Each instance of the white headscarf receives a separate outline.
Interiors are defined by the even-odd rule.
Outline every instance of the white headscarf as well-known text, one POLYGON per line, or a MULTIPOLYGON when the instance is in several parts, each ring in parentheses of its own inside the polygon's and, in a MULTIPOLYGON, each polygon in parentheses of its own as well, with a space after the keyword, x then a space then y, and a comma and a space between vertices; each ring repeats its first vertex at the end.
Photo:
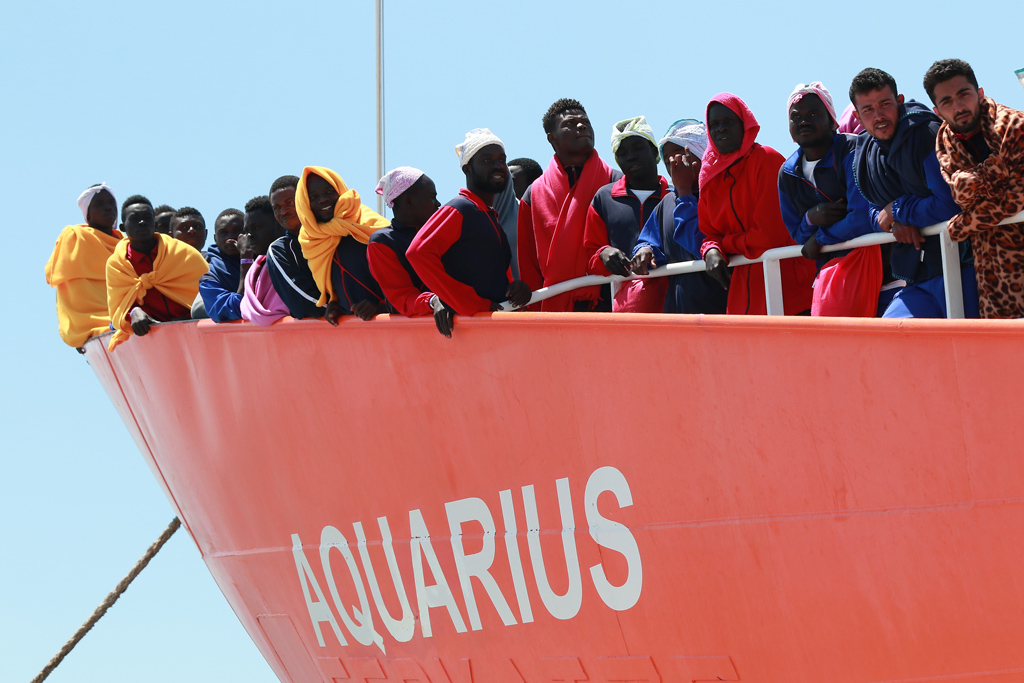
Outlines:
POLYGON ((487 128, 477 128, 466 133, 464 142, 456 145, 455 150, 459 158, 460 168, 469 163, 472 157, 484 147, 493 144, 499 145, 505 151, 504 143, 487 128))
POLYGON ((418 169, 406 166, 402 166, 394 169, 383 176, 380 180, 375 190, 377 194, 382 196, 388 207, 393 207, 395 199, 412 186, 425 173, 418 169))
MULTIPOLYGON (((82 213, 84 221, 88 224, 88 211, 92 200, 100 191, 107 191, 115 201, 115 206, 117 202, 116 196, 111 188, 103 182, 97 185, 86 189, 78 198, 77 203, 82 213)), ((117 219, 112 227, 117 227, 117 219)))
MULTIPOLYGON (((647 122, 643 115, 620 121, 614 124, 611 139, 612 153, 616 153, 623 140, 628 137, 633 136, 641 137, 649 141, 651 144, 656 146, 653 130, 647 122)), ((656 154, 656 162, 660 160, 660 156, 656 154)))
POLYGON ((672 124, 657 146, 664 156, 663 147, 667 142, 671 142, 682 147, 687 147, 697 158, 702 158, 704 153, 708 146, 706 127, 703 122, 692 119, 681 119, 672 124))

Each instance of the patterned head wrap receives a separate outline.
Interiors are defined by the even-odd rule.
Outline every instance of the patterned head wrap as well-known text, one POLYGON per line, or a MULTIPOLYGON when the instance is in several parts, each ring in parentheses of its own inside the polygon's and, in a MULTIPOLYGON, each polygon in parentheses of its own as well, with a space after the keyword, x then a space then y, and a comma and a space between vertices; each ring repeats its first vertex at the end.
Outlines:
MULTIPOLYGON (((633 136, 641 137, 647 140, 657 148, 657 145, 652 128, 648 124, 644 116, 639 116, 621 121, 614 124, 611 137, 612 153, 616 153, 623 140, 628 137, 633 136)), ((656 152, 656 157, 655 162, 660 161, 660 157, 656 152)))
POLYGON ((375 190, 377 194, 382 196, 388 207, 393 207, 395 199, 412 186, 424 174, 421 170, 406 166, 402 166, 394 169, 383 176, 380 180, 375 190))
POLYGON ((702 157, 708 146, 707 132, 705 124, 695 119, 682 119, 672 124, 658 144, 659 149, 664 157, 664 146, 668 141, 683 147, 687 147, 698 158, 702 157))
POLYGON ((800 101, 805 95, 812 94, 817 95, 826 108, 832 119, 834 129, 838 124, 838 120, 830 93, 821 82, 816 81, 809 84, 799 83, 790 95, 787 101, 787 118, 789 110, 795 103, 800 101))
POLYGON ((494 144, 498 145, 504 150, 504 143, 487 128, 476 128, 466 133, 464 142, 456 145, 455 150, 459 158, 460 168, 469 163, 472 157, 484 147, 494 144))
MULTIPOLYGON (((116 197, 112 189, 103 182, 97 185, 86 189, 78 198, 77 203, 82 213, 84 221, 88 222, 88 211, 92 200, 100 191, 107 191, 114 199, 116 205, 116 197)), ((116 228, 116 219, 115 226, 116 228)))

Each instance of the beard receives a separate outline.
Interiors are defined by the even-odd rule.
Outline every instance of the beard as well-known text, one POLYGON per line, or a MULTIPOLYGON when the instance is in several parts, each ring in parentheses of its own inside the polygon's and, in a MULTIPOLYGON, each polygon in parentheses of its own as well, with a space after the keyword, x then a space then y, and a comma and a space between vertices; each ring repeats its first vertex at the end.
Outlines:
POLYGON ((981 114, 982 116, 980 105, 978 109, 967 122, 962 124, 955 121, 949 122, 950 128, 956 133, 963 135, 976 131, 980 126, 981 114))

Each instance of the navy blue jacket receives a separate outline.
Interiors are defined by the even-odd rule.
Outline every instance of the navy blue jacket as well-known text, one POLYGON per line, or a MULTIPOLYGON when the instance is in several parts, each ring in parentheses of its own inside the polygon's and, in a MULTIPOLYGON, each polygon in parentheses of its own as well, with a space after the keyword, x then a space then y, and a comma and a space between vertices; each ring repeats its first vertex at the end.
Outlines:
MULTIPOLYGON (((961 211, 941 174, 935 151, 935 141, 941 122, 927 106, 913 100, 907 100, 899 109, 900 117, 894 137, 888 141, 877 140, 866 133, 858 136, 854 163, 855 177, 859 190, 871 204, 873 220, 882 208, 892 201, 894 220, 920 228, 947 220, 961 211)), ((890 261, 893 275, 912 284, 942 275, 939 236, 926 237, 922 255, 913 245, 895 243, 890 261)), ((965 241, 961 248, 962 259, 969 261, 969 246, 965 241)))
POLYGON ((611 275, 599 256, 606 247, 613 247, 627 254, 632 252, 642 228, 650 216, 654 213, 668 189, 667 181, 659 175, 660 187, 641 204, 639 198, 627 187, 627 179, 623 177, 600 188, 595 194, 588 212, 584 236, 584 249, 588 256, 588 274, 611 275))
MULTIPOLYGON (((871 213, 870 205, 857 187, 853 169, 857 136, 836 132, 831 148, 815 167, 813 184, 803 175, 803 151, 800 147, 789 157, 780 169, 779 176, 780 207, 784 223, 796 243, 802 245, 814 234, 819 245, 836 244, 880 230, 871 213), (847 216, 829 226, 815 226, 808 222, 806 212, 821 202, 835 202, 843 198, 847 200, 847 216)), ((819 267, 829 260, 850 253, 845 251, 826 254, 819 261, 819 267)))
POLYGON ((297 234, 286 230, 285 235, 273 242, 268 249, 266 263, 274 289, 289 309, 290 315, 295 318, 323 317, 326 308, 317 306, 320 293, 299 244, 297 234))
POLYGON ((438 210, 419 231, 406 251, 406 257, 425 287, 436 294, 445 304, 461 315, 469 315, 490 310, 491 304, 504 301, 511 278, 511 251, 509 242, 495 211, 469 190, 461 189, 459 195, 438 210))
POLYGON ((223 255, 216 246, 212 246, 205 252, 210 270, 199 280, 199 291, 202 297, 207 315, 216 323, 220 323, 241 318, 240 307, 242 295, 237 292, 240 280, 240 257, 223 255))

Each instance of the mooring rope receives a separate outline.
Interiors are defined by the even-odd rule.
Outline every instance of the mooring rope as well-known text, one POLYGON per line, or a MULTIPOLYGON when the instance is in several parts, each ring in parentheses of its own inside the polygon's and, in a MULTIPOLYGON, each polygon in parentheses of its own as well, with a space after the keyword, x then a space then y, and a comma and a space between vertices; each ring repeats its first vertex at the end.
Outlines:
POLYGON ((30 683, 42 683, 52 672, 117 600, 180 526, 180 521, 176 516, 154 543, 147 550, 131 570, 108 595, 88 619, 64 645, 61 649, 30 683))

